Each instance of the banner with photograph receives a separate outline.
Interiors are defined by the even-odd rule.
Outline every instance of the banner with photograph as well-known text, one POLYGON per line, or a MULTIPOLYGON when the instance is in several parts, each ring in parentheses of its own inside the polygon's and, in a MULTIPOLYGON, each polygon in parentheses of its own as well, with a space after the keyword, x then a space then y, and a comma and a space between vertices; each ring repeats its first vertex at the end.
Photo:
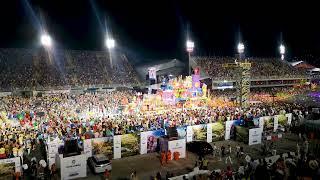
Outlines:
POLYGON ((260 117, 259 120, 259 127, 264 129, 262 130, 264 131, 272 130, 274 129, 274 125, 273 118, 272 116, 262 116, 264 117, 260 117))
POLYGON ((0 159, 0 179, 12 179, 12 170, 15 169, 15 172, 21 172, 21 168, 20 157, 14 157, 16 158, 0 159))
POLYGON ((139 140, 140 142, 140 135, 136 133, 130 133, 132 134, 127 134, 121 135, 121 157, 126 157, 136 155, 140 153, 139 147, 140 145, 139 140))
POLYGON ((192 141, 207 141, 207 124, 199 124, 201 125, 197 125, 191 126, 192 130, 192 141))
POLYGON ((153 131, 141 132, 140 149, 140 154, 143 154, 157 152, 160 150, 160 143, 158 143, 160 137, 163 137, 165 134, 164 128, 160 130, 153 131))
POLYGON ((208 141, 209 140, 210 140, 210 138, 207 137, 207 141, 207 142, 211 142, 220 141, 224 139, 225 133, 225 128, 222 122, 214 122, 216 123, 211 123, 207 125, 207 136, 208 136, 212 135, 211 136, 211 141, 208 141), (211 133, 209 132, 211 129, 211 133))
POLYGON ((87 156, 84 154, 76 156, 72 156, 64 158, 60 157, 60 165, 61 179, 65 180, 68 179, 76 179, 84 177, 88 176, 87 175, 87 156))
POLYGON ((225 124, 225 128, 226 126, 225 131, 225 140, 229 140, 232 136, 233 138, 234 132, 234 123, 237 121, 233 120, 231 121, 226 121, 225 124))
POLYGON ((285 130, 284 127, 288 125, 288 119, 285 114, 281 114, 279 115, 275 115, 276 118, 277 116, 278 124, 277 130, 280 129, 283 131, 285 130))
POLYGON ((180 139, 178 140, 168 141, 168 150, 172 151, 171 152, 171 158, 175 157, 174 156, 173 153, 175 152, 179 152, 180 155, 179 158, 185 158, 186 156, 186 140, 184 139, 180 139))
POLYGON ((179 126, 181 127, 177 127, 178 139, 187 139, 187 126, 179 126))
POLYGON ((252 128, 254 129, 249 129, 249 145, 261 144, 262 137, 262 133, 263 129, 261 128, 252 128))
MULTIPOLYGON (((87 144, 85 145, 84 143, 84 147, 87 146, 88 149, 90 146, 90 139, 91 141, 91 146, 92 152, 91 150, 91 155, 102 154, 103 154, 110 159, 114 158, 113 157, 113 138, 112 136, 110 137, 104 137, 100 138, 88 139, 87 144)), ((83 149, 87 155, 90 155, 90 150, 83 149)))

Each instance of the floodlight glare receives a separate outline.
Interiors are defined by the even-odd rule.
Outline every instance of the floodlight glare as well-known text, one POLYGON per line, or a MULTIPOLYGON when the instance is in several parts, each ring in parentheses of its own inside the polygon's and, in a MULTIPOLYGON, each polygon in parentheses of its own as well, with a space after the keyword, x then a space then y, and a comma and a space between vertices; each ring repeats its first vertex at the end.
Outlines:
POLYGON ((115 47, 115 40, 113 39, 106 39, 106 45, 108 49, 111 49, 115 47))
POLYGON ((239 43, 237 49, 238 49, 238 53, 241 53, 239 54, 244 53, 244 50, 245 48, 243 43, 239 43))
POLYGON ((279 48, 280 52, 281 55, 285 54, 285 47, 282 43, 279 48))
POLYGON ((188 52, 192 52, 194 48, 194 42, 189 40, 187 40, 186 45, 187 50, 188 52))
POLYGON ((43 34, 41 37, 41 42, 43 46, 47 47, 51 47, 52 43, 51 37, 47 34, 43 34))

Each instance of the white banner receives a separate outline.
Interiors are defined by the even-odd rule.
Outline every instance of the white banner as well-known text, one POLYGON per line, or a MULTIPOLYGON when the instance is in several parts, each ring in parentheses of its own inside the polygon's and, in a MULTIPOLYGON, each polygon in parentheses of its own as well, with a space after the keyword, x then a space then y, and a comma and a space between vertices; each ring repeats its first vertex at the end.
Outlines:
POLYGON ((264 124, 264 117, 260 117, 259 120, 259 128, 263 128, 264 124))
POLYGON ((92 140, 90 139, 85 139, 83 142, 83 150, 85 155, 86 153, 87 157, 88 158, 92 156, 92 147, 93 149, 92 144, 92 140))
POLYGON ((64 145, 64 142, 61 140, 57 138, 52 141, 48 142, 47 146, 48 148, 48 153, 47 151, 49 165, 49 169, 51 169, 52 163, 53 165, 56 161, 56 154, 58 154, 58 151, 59 147, 64 145))
MULTIPOLYGON (((16 158, 1 159, 0 160, 0 164, 14 163, 15 165, 15 172, 21 172, 21 168, 20 157, 14 157, 16 158)), ((1 168, 0 171, 2 170, 1 168)))
POLYGON ((9 92, 0 92, 0 97, 4 97, 9 96, 13 93, 9 92))
POLYGON ((121 135, 118 135, 114 136, 113 142, 114 144, 114 159, 118 159, 121 158, 121 135))
POLYGON ((140 148, 140 154, 147 154, 147 145, 148 141, 147 137, 152 134, 152 131, 149 131, 145 132, 141 132, 140 148))
POLYGON ((287 121, 288 125, 291 125, 292 121, 292 113, 289 113, 285 115, 287 117, 287 121))
POLYGON ((263 128, 252 128, 254 129, 249 129, 249 145, 260 144, 261 144, 262 134, 263 128))
POLYGON ((193 140, 193 131, 192 126, 187 126, 187 142, 192 142, 193 140))
POLYGON ((232 126, 235 121, 233 120, 231 121, 226 121, 225 124, 226 127, 225 132, 225 140, 229 140, 230 139, 230 135, 231 129, 232 126))
POLYGON ((87 157, 85 154, 81 154, 83 155, 74 156, 63 158, 62 157, 64 156, 60 156, 60 163, 61 179, 64 180, 71 179, 75 179, 88 176, 87 175, 87 157))
POLYGON ((172 154, 171 156, 173 159, 173 153, 175 152, 179 152, 180 154, 180 158, 185 158, 186 156, 186 143, 185 139, 182 139, 178 140, 168 141, 168 150, 170 150, 172 154))
POLYGON ((212 125, 214 124, 209 123, 211 124, 207 124, 207 142, 212 142, 212 125))
POLYGON ((278 115, 275 115, 274 118, 274 132, 276 132, 278 128, 279 124, 278 123, 278 115))
POLYGON ((156 79, 156 68, 152 67, 150 68, 149 68, 148 72, 149 70, 149 79, 156 79))

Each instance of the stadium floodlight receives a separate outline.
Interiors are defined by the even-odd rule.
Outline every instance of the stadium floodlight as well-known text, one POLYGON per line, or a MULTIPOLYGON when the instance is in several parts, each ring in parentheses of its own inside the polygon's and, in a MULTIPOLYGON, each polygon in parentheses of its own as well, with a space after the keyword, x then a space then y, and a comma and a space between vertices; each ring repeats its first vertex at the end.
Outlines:
POLYGON ((187 40, 186 44, 187 52, 189 52, 189 53, 193 51, 194 47, 194 42, 190 40, 187 40))
POLYGON ((281 58, 281 60, 284 60, 285 48, 285 47, 282 43, 279 47, 281 58))
POLYGON ((244 51, 245 47, 243 43, 240 42, 237 47, 238 53, 240 54, 244 53, 244 51))
POLYGON ((41 44, 46 47, 51 47, 52 46, 52 42, 51 37, 47 34, 43 34, 41 37, 41 44))
POLYGON ((285 54, 285 47, 282 43, 279 48, 280 52, 281 55, 285 54))
POLYGON ((106 42, 106 47, 109 49, 111 49, 115 47, 115 40, 110 38, 107 38, 105 44, 106 42))

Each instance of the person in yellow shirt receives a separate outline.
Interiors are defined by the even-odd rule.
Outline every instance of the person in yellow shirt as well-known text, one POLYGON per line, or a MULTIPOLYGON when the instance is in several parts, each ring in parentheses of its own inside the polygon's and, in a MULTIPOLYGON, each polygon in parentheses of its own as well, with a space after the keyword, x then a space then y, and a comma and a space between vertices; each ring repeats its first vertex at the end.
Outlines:
POLYGON ((0 150, 0 158, 2 159, 6 158, 5 148, 1 145, 0 150))

